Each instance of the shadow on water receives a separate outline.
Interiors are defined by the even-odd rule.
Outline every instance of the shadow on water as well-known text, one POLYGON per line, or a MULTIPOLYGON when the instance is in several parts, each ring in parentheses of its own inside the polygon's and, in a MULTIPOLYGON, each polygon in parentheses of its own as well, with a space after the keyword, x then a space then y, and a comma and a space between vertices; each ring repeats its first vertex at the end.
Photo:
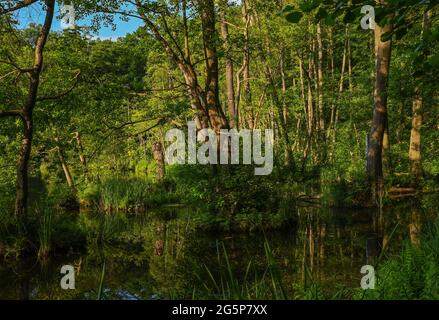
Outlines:
POLYGON ((354 210, 338 210, 310 207, 295 208, 296 224, 289 229, 275 232, 248 234, 226 233, 208 234, 197 230, 191 218, 193 210, 186 208, 169 208, 132 217, 117 215, 112 216, 83 212, 78 217, 79 228, 87 235, 87 246, 84 251, 57 252, 48 260, 40 263, 34 259, 26 259, 13 262, 0 262, 0 299, 116 299, 205 298, 214 297, 217 292, 213 279, 227 268, 232 270, 238 281, 251 273, 262 275, 267 272, 267 260, 266 243, 268 243, 283 283, 288 284, 318 283, 325 291, 340 285, 358 288, 362 277, 360 270, 363 265, 376 263, 379 258, 399 251, 404 239, 408 239, 415 245, 419 245, 422 230, 437 219, 437 200, 420 199, 416 205, 401 205, 381 211, 368 209, 354 210), (72 265, 75 270, 75 290, 63 290, 60 285, 61 276, 60 271, 63 265, 72 265), (225 262, 219 249, 223 244, 228 260, 225 262))

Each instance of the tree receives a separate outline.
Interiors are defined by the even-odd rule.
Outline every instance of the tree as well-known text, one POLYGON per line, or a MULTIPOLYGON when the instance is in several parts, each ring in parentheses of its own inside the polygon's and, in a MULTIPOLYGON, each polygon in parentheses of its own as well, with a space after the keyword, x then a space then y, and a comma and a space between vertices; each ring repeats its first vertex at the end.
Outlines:
MULTIPOLYGON (((376 24, 374 31, 375 37, 375 45, 376 65, 374 91, 373 95, 374 99, 374 108, 371 132, 368 141, 368 151, 367 155, 368 167, 368 174, 375 199, 380 199, 383 197, 384 187, 383 164, 383 141, 388 119, 387 110, 388 83, 390 68, 390 64, 392 43, 392 39, 383 39, 383 36, 392 32, 393 26, 391 22, 385 21, 383 26, 376 24)), ((385 3, 380 0, 379 4, 385 3)))
MULTIPOLYGON (((423 170, 421 161, 422 157, 421 152, 421 130, 423 119, 423 110, 424 100, 422 89, 418 83, 414 90, 414 96, 412 108, 413 115, 412 116, 412 125, 410 139, 410 145, 409 156, 411 173, 417 183, 419 181, 423 174, 423 170)), ((431 11, 429 10, 424 13, 423 24, 423 28, 422 33, 421 40, 425 40, 425 35, 429 30, 431 26, 431 11)), ((423 53, 427 56, 427 51, 423 53)))
MULTIPOLYGON (((34 125, 33 113, 37 102, 40 98, 38 96, 39 83, 43 65, 43 56, 44 50, 51 27, 54 15, 55 0, 45 0, 46 10, 46 14, 43 26, 41 28, 35 44, 33 66, 27 69, 21 68, 12 61, 6 62, 19 70, 20 73, 27 73, 29 76, 29 86, 26 100, 21 108, 7 111, 0 111, 0 117, 20 117, 23 123, 23 135, 17 169, 16 193, 15 214, 24 219, 27 211, 28 189, 28 173, 29 161, 31 153, 34 125)), ((30 1, 24 1, 23 7, 25 3, 30 4, 30 1)))

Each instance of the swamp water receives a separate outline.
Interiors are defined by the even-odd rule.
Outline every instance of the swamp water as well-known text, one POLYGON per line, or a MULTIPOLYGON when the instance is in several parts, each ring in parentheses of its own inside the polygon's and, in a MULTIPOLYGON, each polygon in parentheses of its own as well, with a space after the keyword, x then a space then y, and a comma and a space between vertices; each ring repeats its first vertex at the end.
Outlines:
POLYGON ((294 288, 317 284, 324 290, 331 291, 338 287, 359 288, 362 275, 359 271, 363 265, 375 263, 380 255, 384 257, 400 252, 404 240, 419 244, 422 231, 428 229, 439 216, 437 195, 380 211, 373 209, 346 210, 328 209, 316 207, 300 207, 290 209, 294 222, 279 231, 259 232, 253 234, 215 233, 198 230, 194 227, 193 210, 186 208, 175 209, 166 208, 130 217, 120 214, 108 215, 85 212, 71 215, 86 239, 86 246, 80 249, 73 247, 63 250, 57 250, 57 244, 53 245, 54 255, 42 262, 35 258, 0 262, 0 299, 128 299, 165 299, 182 298, 186 299, 227 298, 279 298, 278 292, 285 291, 288 297, 294 297, 294 288), (75 290, 63 290, 60 285, 62 276, 60 272, 62 265, 72 265, 75 269, 75 290))

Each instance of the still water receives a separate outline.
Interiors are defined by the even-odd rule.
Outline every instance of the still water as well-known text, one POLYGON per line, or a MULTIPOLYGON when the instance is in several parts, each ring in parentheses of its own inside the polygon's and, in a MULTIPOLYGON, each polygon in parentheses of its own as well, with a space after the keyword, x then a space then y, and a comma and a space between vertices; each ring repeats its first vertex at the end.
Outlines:
POLYGON ((341 210, 316 207, 297 207, 291 209, 292 222, 280 231, 253 234, 215 233, 197 230, 192 220, 194 209, 163 209, 129 217, 122 215, 105 216, 97 213, 84 212, 72 215, 75 224, 79 225, 87 240, 86 248, 77 249, 73 246, 65 250, 57 250, 55 245, 53 257, 42 262, 35 258, 0 262, 0 299, 97 299, 99 294, 101 299, 124 299, 221 298, 225 292, 240 292, 226 297, 258 297, 257 291, 261 283, 274 280, 268 265, 275 266, 277 282, 288 291, 296 286, 317 283, 326 291, 342 286, 353 288, 360 287, 361 274, 360 270, 363 265, 375 263, 380 255, 385 257, 399 252, 404 241, 419 243, 423 232, 438 218, 438 196, 416 200, 380 211, 375 209, 341 210), (63 265, 72 265, 75 270, 75 290, 63 290, 60 285, 61 275, 60 270, 63 265))

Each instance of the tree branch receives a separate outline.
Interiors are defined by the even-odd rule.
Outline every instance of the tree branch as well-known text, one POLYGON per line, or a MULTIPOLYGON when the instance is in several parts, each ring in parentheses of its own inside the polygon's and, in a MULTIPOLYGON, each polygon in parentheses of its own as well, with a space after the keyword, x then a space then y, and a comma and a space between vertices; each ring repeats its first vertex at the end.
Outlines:
POLYGON ((0 118, 11 117, 22 117, 22 111, 20 110, 8 110, 6 111, 0 111, 0 118))
POLYGON ((41 97, 40 97, 35 100, 39 102, 43 101, 52 100, 56 100, 66 96, 67 95, 72 92, 77 85, 79 81, 79 77, 81 73, 79 70, 76 75, 71 79, 76 81, 74 83, 68 90, 57 95, 41 97))
POLYGON ((140 120, 127 122, 117 126, 113 127, 111 127, 107 125, 104 123, 107 127, 110 130, 114 131, 123 129, 125 127, 132 125, 143 123, 149 121, 154 120, 156 119, 144 119, 140 120))
POLYGON ((145 134, 147 132, 148 132, 153 129, 164 124, 167 120, 167 118, 161 118, 163 119, 159 119, 157 123, 146 129, 142 131, 135 134, 130 135, 127 137, 133 137, 145 134))
POLYGON ((23 0, 18 3, 13 7, 8 8, 4 8, 0 7, 0 16, 23 8, 28 6, 38 1, 39 0, 23 0))
POLYGON ((19 71, 21 72, 19 73, 29 73, 35 70, 32 68, 27 69, 23 69, 17 65, 17 64, 12 61, 0 60, 0 64, 1 63, 7 64, 14 67, 19 71))

